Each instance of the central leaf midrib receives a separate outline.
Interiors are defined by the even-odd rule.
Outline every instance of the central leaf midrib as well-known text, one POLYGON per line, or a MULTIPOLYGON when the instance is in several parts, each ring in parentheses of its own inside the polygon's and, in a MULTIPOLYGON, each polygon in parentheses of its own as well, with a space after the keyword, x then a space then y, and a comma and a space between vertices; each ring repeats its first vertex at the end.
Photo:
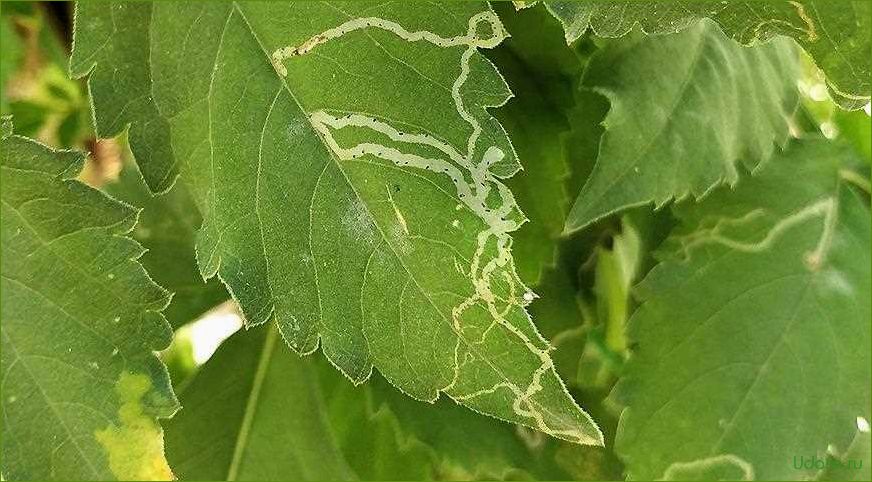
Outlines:
MULTIPOLYGON (((342 174, 348 187, 366 210, 368 217, 379 233, 384 243, 388 246, 392 253, 409 277, 414 283, 419 292, 425 297, 433 308, 450 327, 459 340, 463 342, 467 350, 477 355, 479 359, 486 363, 506 382, 515 386, 515 383, 508 378, 499 367, 495 366, 487 357, 483 357, 463 335, 455 330, 453 324, 436 305, 428 293, 424 291, 416 278, 399 255, 394 247, 388 240, 378 223, 374 221, 374 218, 368 206, 351 182, 341 164, 322 140, 322 145, 327 152, 331 160, 342 174)), ((233 1, 233 6, 245 23, 250 33, 267 59, 269 59, 269 54, 237 1, 233 1)), ((283 78, 278 79, 301 112, 307 113, 306 109, 301 104, 283 78)), ((532 397, 527 399, 528 403, 536 405, 539 409, 554 414, 532 397)), ((448 386, 437 388, 437 394, 433 401, 437 400, 439 395, 448 386)), ((569 426, 576 425, 573 421, 569 426)))

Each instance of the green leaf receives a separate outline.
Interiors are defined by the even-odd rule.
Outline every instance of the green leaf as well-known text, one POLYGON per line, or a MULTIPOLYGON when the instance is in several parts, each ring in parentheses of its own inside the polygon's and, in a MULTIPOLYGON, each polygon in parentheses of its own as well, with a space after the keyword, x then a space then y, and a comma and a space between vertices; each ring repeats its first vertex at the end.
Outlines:
POLYGON ((530 219, 513 236, 513 251, 520 278, 532 286, 538 287, 545 269, 554 264, 557 239, 561 234, 570 203, 565 184, 569 173, 562 141, 569 128, 567 113, 573 106, 573 91, 583 68, 577 56, 562 40, 560 25, 542 6, 515 12, 510 4, 498 2, 493 5, 511 36, 498 47, 488 52, 488 56, 505 77, 515 97, 494 113, 508 133, 522 163, 524 169, 506 181, 523 211, 530 219))
POLYGON ((131 235, 148 250, 139 260, 156 282, 173 293, 172 303, 162 312, 174 329, 195 319, 213 307, 228 299, 229 295, 217 278, 205 283, 199 273, 194 253, 196 231, 201 223, 201 216, 185 185, 179 182, 167 193, 155 196, 150 193, 140 174, 133 165, 124 165, 117 182, 105 185, 103 189, 115 197, 141 209, 138 223, 131 235))
MULTIPOLYGON (((475 477, 496 478, 537 469, 535 457, 516 434, 513 427, 482 418, 445 400, 429 406, 403 396, 378 377, 363 387, 353 387, 323 359, 301 359, 281 347, 277 331, 271 326, 233 335, 180 393, 183 410, 166 423, 168 458, 181 478, 199 480, 265 480, 282 479, 311 480, 454 479, 475 477)), ((541 475, 559 478, 565 474, 548 472, 541 475)))
POLYGON ((194 378, 180 389, 181 411, 166 423, 168 459, 180 478, 192 480, 318 479, 347 480, 353 478, 353 473, 344 460, 330 431, 324 410, 325 398, 317 388, 317 378, 303 369, 302 362, 289 351, 280 349, 277 330, 270 328, 234 336, 224 344, 194 378))
POLYGON ((2 438, 3 476, 8 480, 169 479, 173 476, 164 458, 161 430, 154 419, 172 415, 177 405, 165 368, 152 353, 169 344, 171 331, 160 311, 168 304, 168 293, 150 280, 137 260, 144 250, 126 235, 135 224, 138 211, 72 179, 81 169, 84 156, 73 151, 55 151, 23 137, 11 136, 11 124, 4 121, 2 143, 2 299, 2 438))
POLYGON ((610 42, 591 59, 582 82, 583 87, 595 90, 609 98, 611 108, 604 122, 605 130, 594 169, 575 202, 566 223, 567 231, 579 229, 600 218, 623 208, 652 202, 659 207, 674 198, 681 199, 690 195, 700 197, 719 183, 734 184, 737 179, 737 161, 752 169, 765 162, 788 137, 788 120, 798 103, 796 50, 784 39, 753 48, 744 48, 731 41, 710 21, 702 21, 678 34, 653 37, 637 35, 610 42))
POLYGON ((629 290, 635 279, 639 263, 639 250, 641 242, 639 234, 628 220, 622 220, 622 233, 613 236, 610 250, 599 246, 596 251, 595 283, 593 289, 596 294, 598 319, 604 323, 605 333, 604 344, 613 352, 623 354, 626 350, 625 327, 629 312, 629 290))
POLYGON ((618 37, 627 34, 638 24, 646 34, 673 33, 694 25, 699 18, 709 18, 715 21, 729 37, 745 45, 759 44, 780 35, 791 37, 805 49, 827 76, 831 93, 841 107, 852 110, 858 109, 870 102, 870 28, 872 24, 872 8, 867 1, 836 2, 807 0, 776 2, 718 1, 633 2, 610 0, 594 0, 582 2, 548 2, 548 8, 564 25, 567 42, 574 42, 590 28, 598 35, 606 37, 618 37))
POLYGON ((663 262, 650 273, 638 291, 645 302, 630 320, 630 336, 637 347, 626 367, 626 377, 615 393, 629 402, 622 416, 616 448, 626 462, 631 479, 689 476, 695 479, 748 476, 763 480, 811 479, 818 470, 793 468, 793 456, 825 458, 829 449, 842 454, 856 433, 857 416, 870 420, 870 318, 870 211, 853 190, 839 181, 840 163, 852 154, 821 140, 797 141, 756 176, 743 179, 735 190, 719 189, 700 204, 686 203, 676 209, 682 228, 673 234, 663 262))
MULTIPOLYGON (((872 462, 872 445, 870 445, 870 432, 866 431, 858 431, 848 448, 842 454, 829 454, 825 460, 826 466, 818 480, 846 481, 853 480, 861 481, 872 479, 872 471, 869 466, 872 462)), ((799 460, 801 464, 806 460, 799 460)))
POLYGON ((554 371, 546 341, 538 334, 524 308, 530 296, 512 266, 510 234, 525 220, 503 180, 520 168, 505 132, 485 108, 503 104, 510 95, 504 81, 477 49, 494 47, 506 35, 495 14, 484 4, 286 4, 258 2, 237 4, 167 3, 78 4, 72 72, 89 78, 99 136, 117 135, 129 122, 131 147, 147 182, 153 190, 167 189, 178 171, 204 213, 196 247, 203 277, 221 277, 235 298, 249 327, 275 318, 285 341, 299 353, 313 352, 320 343, 327 358, 355 383, 366 381, 375 366, 392 384, 417 399, 434 401, 442 391, 469 408, 575 442, 600 445, 602 437, 594 422, 574 403, 554 371))
POLYGON ((832 119, 838 130, 839 136, 854 147, 866 162, 868 164, 872 164, 872 136, 868 135, 872 129, 872 118, 867 114, 861 111, 851 112, 836 111, 832 119))

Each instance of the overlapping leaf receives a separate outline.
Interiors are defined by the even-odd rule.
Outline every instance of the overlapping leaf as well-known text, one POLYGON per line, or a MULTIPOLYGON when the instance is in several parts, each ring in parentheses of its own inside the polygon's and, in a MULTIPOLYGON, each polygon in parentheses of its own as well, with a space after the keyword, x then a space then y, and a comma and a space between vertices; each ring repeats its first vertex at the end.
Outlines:
POLYGON ((173 293, 172 301, 163 313, 173 327, 177 328, 197 318, 211 308, 228 299, 229 295, 216 278, 205 284, 200 276, 195 258, 194 245, 197 230, 201 223, 200 214, 185 185, 178 182, 169 192, 152 197, 134 165, 124 167, 117 182, 106 185, 104 189, 115 197, 141 209, 140 216, 136 227, 130 234, 148 250, 139 260, 157 283, 173 293))
MULTIPOLYGON (((537 470, 537 457, 516 434, 516 428, 479 417, 447 400, 429 406, 407 398, 378 378, 362 387, 353 387, 322 359, 301 359, 283 348, 273 325, 234 335, 180 392, 183 410, 166 424, 169 460, 180 477, 195 480, 269 480, 281 478, 300 480, 346 480, 502 478, 508 476, 530 475, 537 470)), ((566 476, 558 471, 535 474, 549 478, 560 478, 566 476)))
POLYGON ((259 328, 253 333, 240 333, 224 344, 204 368, 180 390, 180 396, 183 409, 166 424, 168 455, 172 465, 181 478, 193 480, 261 480, 282 479, 309 480, 314 479, 349 480, 356 477, 338 449, 323 408, 326 402, 313 376, 300 367, 302 363, 294 354, 280 346, 278 335, 273 327, 259 328))
POLYGON ((497 48, 487 52, 488 57, 493 61, 510 86, 515 96, 495 112, 500 122, 506 129, 525 169, 506 181, 530 222, 524 224, 513 236, 513 251, 521 280, 536 288, 540 282, 544 270, 553 265, 555 259, 556 241, 561 233, 570 202, 565 185, 569 172, 562 141, 570 127, 567 117, 573 106, 573 92, 582 71, 582 65, 574 52, 562 42, 561 26, 542 6, 516 13, 508 3, 493 4, 511 35, 497 48))
POLYGON ((640 291, 645 302, 632 318, 630 335, 637 346, 617 394, 627 397, 616 445, 632 478, 756 478, 764 480, 811 479, 818 473, 816 468, 794 468, 794 456, 827 459, 827 453, 844 454, 857 430, 857 418, 870 419, 870 318, 870 215, 868 207, 839 177, 840 161, 851 155, 822 140, 797 141, 782 157, 773 160, 758 176, 743 179, 733 193, 722 188, 700 204, 683 204, 677 212, 682 222, 681 231, 674 234, 665 259, 644 281, 640 291))
POLYGON ((759 2, 735 1, 709 1, 645 2, 606 0, 595 0, 582 2, 548 2, 549 9, 563 23, 567 42, 575 41, 590 28, 598 35, 608 37, 624 36, 638 24, 648 34, 673 33, 693 25, 701 18, 712 18, 732 39, 747 45, 760 43, 779 35, 792 37, 807 51, 826 74, 831 93, 841 107, 848 109, 858 109, 868 103, 870 98, 870 46, 870 33, 872 29, 872 10, 868 1, 853 1, 837 2, 818 0, 759 2))
POLYGON ((589 417, 574 404, 556 375, 543 341, 523 308, 530 296, 513 268, 510 235, 524 220, 503 180, 519 168, 514 152, 502 128, 484 108, 504 104, 510 93, 496 70, 477 50, 496 46, 505 34, 500 22, 485 4, 287 4, 258 2, 233 4, 80 4, 77 12, 76 45, 71 64, 74 75, 88 74, 99 135, 110 136, 130 124, 130 144, 148 184, 154 191, 168 188, 179 171, 203 212, 204 222, 198 238, 198 261, 204 277, 220 276, 238 301, 249 326, 275 319, 286 342, 305 354, 321 345, 326 356, 354 382, 366 381, 374 365, 396 386, 417 399, 434 400, 441 390, 470 408, 579 443, 601 443, 601 435, 589 417))
POLYGON ((4 122, 2 142, 2 295, 2 458, 2 472, 6 480, 169 479, 173 476, 164 458, 162 433, 155 419, 173 414, 177 403, 165 369, 152 353, 170 343, 170 328, 160 312, 169 301, 168 293, 152 282, 137 260, 144 250, 125 235, 136 223, 137 211, 71 179, 82 169, 83 155, 69 151, 54 151, 34 141, 11 135, 11 125, 4 122))
POLYGON ((796 52, 789 42, 783 39, 753 48, 741 47, 730 40, 711 22, 703 21, 677 34, 655 37, 636 35, 611 42, 595 54, 588 65, 582 85, 605 95, 611 104, 595 167, 575 202, 566 223, 567 231, 575 230, 622 208, 652 202, 659 206, 674 198, 699 197, 720 182, 732 184, 737 180, 737 162, 751 169, 765 162, 788 137, 788 122, 798 102, 796 52))

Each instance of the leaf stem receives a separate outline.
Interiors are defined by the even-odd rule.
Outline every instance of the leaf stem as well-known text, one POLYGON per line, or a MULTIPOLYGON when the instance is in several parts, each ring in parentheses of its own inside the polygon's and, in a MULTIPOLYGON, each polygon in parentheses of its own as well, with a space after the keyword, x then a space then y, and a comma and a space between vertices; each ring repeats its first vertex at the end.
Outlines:
POLYGON ((277 336, 277 326, 269 326, 267 335, 256 371, 250 394, 246 404, 245 412, 240 430, 237 437, 233 455, 228 471, 227 480, 232 481, 237 479, 250 430, 253 423, 259 397, 265 376, 268 370, 272 355, 275 347, 277 336))
POLYGON ((868 179, 853 170, 843 169, 838 172, 841 179, 863 190, 867 194, 872 195, 872 184, 869 179, 868 179))

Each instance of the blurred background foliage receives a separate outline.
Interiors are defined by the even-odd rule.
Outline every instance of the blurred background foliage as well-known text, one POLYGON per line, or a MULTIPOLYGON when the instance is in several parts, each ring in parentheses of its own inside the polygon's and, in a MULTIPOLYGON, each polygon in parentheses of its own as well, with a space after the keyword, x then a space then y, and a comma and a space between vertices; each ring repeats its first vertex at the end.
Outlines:
MULTIPOLYGON (((162 354, 178 391, 183 392, 193 375, 242 324, 224 288, 216 280, 204 285, 195 264, 193 246, 200 216, 183 187, 177 185, 168 193, 155 198, 148 193, 124 139, 95 139, 85 81, 70 80, 68 72, 73 6, 66 2, 3 2, 0 6, 0 75, 2 115, 13 115, 15 132, 55 147, 77 149, 89 153, 81 179, 143 210, 133 236, 149 250, 142 261, 155 280, 176 294, 166 314, 176 332, 173 344, 162 354)), ((669 208, 658 211, 643 207, 610 217, 568 237, 561 236, 563 217, 553 227, 528 223, 517 234, 517 250, 537 263, 527 267, 519 263, 520 272, 540 296, 528 307, 543 334, 552 341, 556 366, 574 397, 599 421, 611 446, 620 413, 608 397, 628 352, 624 326, 636 307, 632 289, 656 263, 656 249, 674 224, 669 208), (536 246, 544 235, 557 244, 556 255, 538 252, 536 246)), ((599 94, 579 92, 575 84, 598 40, 584 37, 570 48, 563 43, 559 25, 540 7, 516 12, 509 3, 494 5, 513 36, 499 47, 486 53, 506 76, 517 97, 494 113, 506 127, 523 160, 557 159, 546 174, 564 179, 567 192, 577 192, 592 169, 608 104, 599 94), (553 109, 525 109, 528 102, 548 103, 553 109), (540 136, 531 124, 560 134, 540 136), (547 90, 529 78, 547 78, 547 90), (533 29, 529 26, 548 25, 552 32, 533 29), (527 112, 535 112, 542 118, 528 119, 527 112)), ((793 127, 795 135, 817 131, 856 150, 865 163, 851 181, 868 194, 872 158, 869 108, 851 112, 838 109, 828 95, 822 74, 805 58, 803 78, 797 84, 804 100, 793 127)), ((519 427, 513 437, 538 460, 547 458, 556 462, 556 472, 532 463, 519 472, 485 475, 515 478, 532 475, 556 478, 621 478, 622 468, 612 451, 567 444, 519 427)), ((397 418, 378 425, 394 433, 419 420, 422 410, 447 411, 460 427, 478 417, 444 400, 428 408, 398 394, 375 374, 368 397, 368 412, 359 416, 397 418), (392 415, 377 408, 389 404, 392 415)), ((525 211, 544 201, 525 194, 525 185, 544 173, 528 164, 510 183, 525 211)), ((341 376, 316 356, 304 362, 317 367, 323 390, 342 399, 341 376)), ((461 455, 432 469, 430 476, 461 478, 479 476, 460 464, 461 455)), ((462 437, 462 433, 429 434, 426 426, 411 429, 430 444, 451 451, 451 437, 462 437)), ((414 461, 421 441, 399 447, 414 461)), ((355 423, 347 422, 344 430, 351 430, 355 423)))

